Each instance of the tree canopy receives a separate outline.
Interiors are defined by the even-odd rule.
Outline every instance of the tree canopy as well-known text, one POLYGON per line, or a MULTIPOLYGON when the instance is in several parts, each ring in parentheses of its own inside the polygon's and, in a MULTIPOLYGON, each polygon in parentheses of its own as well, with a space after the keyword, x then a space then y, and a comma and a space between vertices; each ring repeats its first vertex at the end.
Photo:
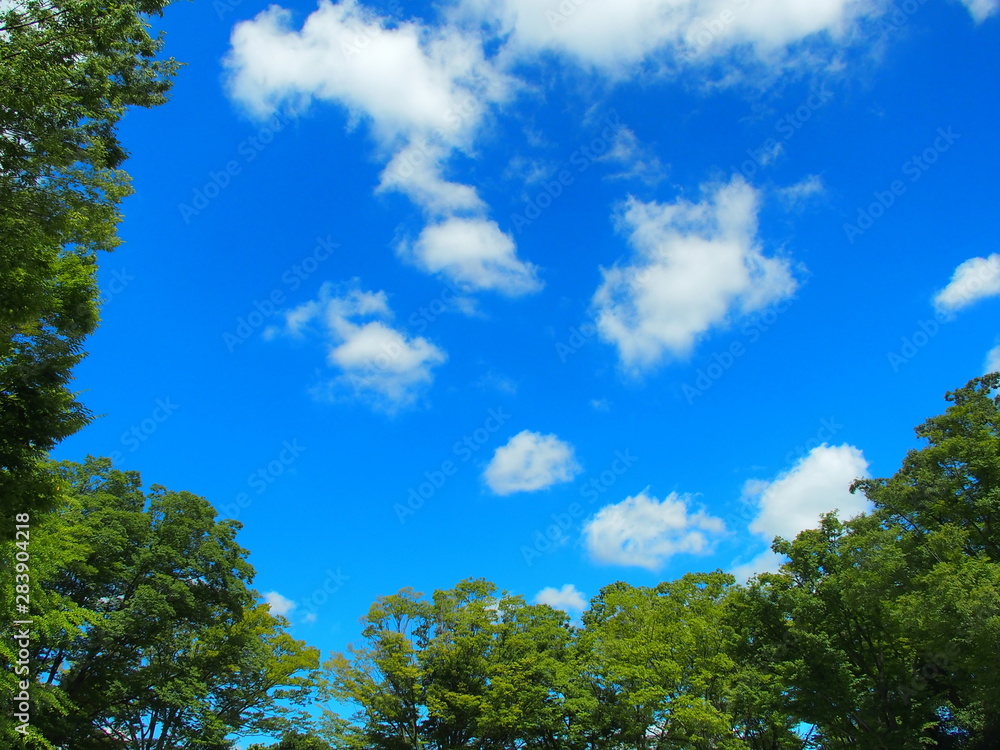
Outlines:
MULTIPOLYGON (((239 523, 217 520, 215 511, 204 498, 155 486, 144 492, 138 474, 114 470, 107 459, 91 459, 82 465, 65 463, 51 467, 61 488, 59 505, 31 528, 32 635, 30 661, 34 683, 30 731, 35 747, 70 747, 85 750, 124 746, 138 750, 191 747, 228 749, 232 734, 278 732, 291 726, 287 717, 308 695, 319 652, 288 636, 284 619, 273 616, 251 585, 254 573, 236 539, 239 523)), ((2 656, 12 665, 12 625, 5 620, 2 656)), ((0 723, 8 742, 18 738, 7 711, 0 723)), ((13 672, 5 671, 8 689, 13 672)))
POLYGON ((5 4, 0 12, 0 504, 0 517, 42 506, 55 490, 38 464, 55 444, 88 423, 91 414, 70 389, 72 368, 82 358, 84 342, 100 318, 95 253, 112 250, 120 241, 117 235, 121 201, 132 191, 128 175, 121 168, 127 154, 116 136, 116 126, 129 106, 155 106, 165 101, 176 62, 156 58, 163 40, 150 34, 147 18, 161 13, 167 0, 95 2, 91 0, 28 0, 5 4))

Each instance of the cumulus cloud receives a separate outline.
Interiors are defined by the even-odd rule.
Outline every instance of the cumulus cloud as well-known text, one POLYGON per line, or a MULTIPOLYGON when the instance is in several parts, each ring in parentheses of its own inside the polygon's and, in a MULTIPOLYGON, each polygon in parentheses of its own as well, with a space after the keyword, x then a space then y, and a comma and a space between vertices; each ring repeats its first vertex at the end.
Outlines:
POLYGON ((863 0, 816 0, 807 4, 796 0, 668 0, 568 0, 562 3, 539 3, 534 0, 457 0, 458 16, 472 18, 508 35, 510 53, 516 56, 531 55, 549 51, 562 54, 584 65, 615 72, 646 59, 658 57, 690 62, 727 53, 738 47, 752 47, 761 57, 770 56, 776 49, 793 45, 820 34, 825 39, 841 39, 854 21, 875 11, 882 4, 863 0))
POLYGON ((956 268, 948 285, 935 296, 934 303, 938 310, 944 312, 955 312, 985 298, 1000 294, 1000 254, 995 253, 985 258, 975 257, 965 261, 956 268))
POLYGON ((547 587, 538 592, 534 600, 536 604, 544 604, 567 612, 574 611, 583 611, 587 605, 586 599, 580 591, 572 584, 566 584, 559 589, 552 587, 547 587))
POLYGON ((510 296, 522 295, 541 290, 542 282, 538 279, 536 267, 517 258, 515 245, 510 235, 504 233, 494 221, 479 217, 452 217, 426 226, 416 241, 401 243, 398 249, 400 255, 427 272, 440 274, 453 282, 475 290, 492 290, 510 296))
POLYGON ((575 460, 573 447, 552 434, 547 435, 525 430, 512 437, 505 445, 496 450, 484 473, 484 479, 493 492, 500 495, 544 489, 556 484, 570 481, 582 470, 575 460))
POLYGON ((591 558, 598 563, 639 566, 656 572, 671 556, 682 553, 706 554, 712 551, 715 539, 726 532, 723 521, 700 510, 691 512, 689 496, 672 493, 661 501, 649 495, 644 491, 617 504, 605 506, 584 526, 584 540, 591 558))
POLYGON ((382 173, 377 191, 396 190, 405 194, 415 203, 432 215, 447 215, 458 212, 483 212, 486 207, 474 187, 445 180, 442 175, 442 163, 447 155, 447 150, 439 144, 434 144, 419 137, 397 152, 382 173))
POLYGON ((413 403, 433 379, 433 368, 447 360, 445 353, 423 337, 410 338, 390 325, 392 314, 384 291, 372 292, 361 289, 358 281, 354 280, 350 284, 337 287, 329 283, 322 285, 319 298, 284 313, 284 333, 300 337, 309 332, 317 332, 324 337, 328 363, 340 373, 327 384, 326 396, 350 393, 369 402, 374 406, 390 412, 413 403))
POLYGON ((232 97, 261 117, 284 105, 300 111, 315 99, 345 106, 354 121, 366 121, 384 150, 391 154, 376 191, 398 191, 412 199, 432 220, 415 244, 417 265, 431 272, 440 272, 454 280, 468 279, 473 286, 514 295, 540 290, 533 266, 518 259, 514 241, 486 217, 487 207, 475 187, 446 179, 447 160, 458 150, 469 150, 491 107, 508 99, 516 84, 485 57, 481 34, 449 25, 431 26, 413 21, 393 23, 351 0, 336 3, 322 2, 298 30, 291 27, 291 13, 274 5, 251 20, 235 25, 227 59, 232 97))
POLYGON ((278 616, 287 617, 292 610, 297 606, 295 602, 274 591, 264 593, 263 597, 269 608, 271 613, 278 616))
POLYGON ((232 33, 230 54, 226 57, 231 94, 253 112, 264 117, 283 104, 302 109, 315 99, 343 104, 355 119, 368 118, 377 137, 389 143, 421 134, 456 145, 468 142, 491 102, 506 98, 510 81, 485 58, 480 37, 449 26, 431 27, 412 21, 394 24, 351 0, 336 3, 322 2, 297 31, 291 25, 292 11, 273 5, 250 20, 236 24, 232 33))
MULTIPOLYGON (((757 515, 749 525, 749 530, 769 543, 776 535, 790 540, 806 529, 818 527, 821 515, 837 510, 839 518, 848 519, 869 510, 870 505, 863 495, 850 493, 849 488, 854 479, 868 476, 868 463, 860 449, 850 445, 830 446, 825 443, 813 449, 796 463, 792 468, 770 481, 752 480, 744 486, 744 498, 756 505, 757 515)), ((761 553, 748 563, 739 566, 732 572, 739 577, 747 577, 755 573, 777 570, 782 558, 769 550, 761 553)))
POLYGON ((678 357, 688 356, 699 337, 713 327, 725 325, 734 315, 755 312, 792 295, 798 285, 786 260, 764 255, 757 241, 758 193, 738 175, 730 183, 712 188, 700 204, 682 200, 672 204, 646 203, 632 198, 626 203, 619 219, 619 229, 627 234, 634 253, 629 262, 602 270, 604 280, 592 299, 601 338, 617 347, 622 366, 634 374, 653 368, 668 354, 678 357))

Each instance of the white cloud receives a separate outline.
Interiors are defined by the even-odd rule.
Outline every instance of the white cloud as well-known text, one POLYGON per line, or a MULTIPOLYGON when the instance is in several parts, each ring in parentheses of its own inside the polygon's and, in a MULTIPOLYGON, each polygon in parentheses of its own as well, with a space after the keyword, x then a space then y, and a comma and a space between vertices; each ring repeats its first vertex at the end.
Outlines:
POLYGON ((467 211, 482 212, 486 207, 474 187, 444 180, 441 174, 441 164, 447 156, 447 150, 443 146, 429 143, 426 139, 418 138, 396 153, 382 173, 378 191, 397 190, 402 192, 432 215, 446 215, 456 212, 467 211))
POLYGON ((820 176, 816 175, 808 175, 807 177, 792 185, 783 188, 779 188, 777 192, 783 203, 788 207, 796 207, 806 202, 811 198, 817 195, 822 195, 825 191, 825 187, 820 176))
POLYGON ((505 99, 511 82, 485 59, 480 37, 449 27, 429 27, 410 21, 394 25, 352 0, 337 3, 323 2, 307 18, 299 31, 291 28, 291 12, 275 5, 234 27, 227 63, 232 95, 259 116, 267 115, 283 104, 303 109, 313 98, 343 104, 355 118, 368 118, 377 136, 387 143, 415 135, 432 136, 455 146, 469 141, 491 102, 505 99))
POLYGON ((984 366, 984 373, 987 374, 1000 371, 1000 344, 988 352, 984 366))
POLYGON ((963 4, 967 7, 970 13, 976 21, 978 23, 983 21, 988 17, 1000 10, 1000 0, 962 0, 963 4))
POLYGON ((806 3, 796 0, 573 0, 561 3, 540 3, 535 0, 458 0, 459 14, 493 26, 500 32, 510 34, 508 48, 513 55, 532 55, 547 51, 562 53, 582 64, 615 72, 648 58, 695 60, 727 53, 740 46, 750 46, 762 57, 772 55, 776 49, 790 46, 817 34, 839 40, 857 18, 871 13, 883 3, 866 0, 816 0, 806 3))
POLYGON ((985 258, 975 257, 965 261, 956 268, 948 285, 934 296, 934 304, 941 312, 955 312, 984 298, 1000 294, 1000 254, 995 253, 985 258))
POLYGON ((581 470, 575 459, 572 446, 553 435, 545 435, 525 430, 512 437, 505 445, 496 450, 484 473, 484 477, 491 490, 498 495, 506 495, 518 492, 541 490, 556 484, 571 481, 581 470))
POLYGON ((517 259, 515 245, 510 235, 503 233, 494 221, 483 218, 452 217, 425 227, 414 244, 403 242, 398 249, 399 254, 427 272, 441 274, 453 282, 478 290, 493 290, 509 296, 518 296, 537 291, 542 288, 542 282, 538 279, 536 266, 517 259))
POLYGON ((762 573, 775 573, 779 571, 782 563, 787 559, 769 549, 766 549, 747 562, 733 567, 730 572, 738 582, 748 581, 752 576, 762 573))
POLYGON ((757 242, 758 193, 738 175, 729 184, 713 187, 701 204, 680 200, 672 204, 646 203, 631 198, 625 205, 620 220, 620 230, 627 233, 635 254, 629 263, 602 270, 603 282, 593 297, 601 338, 617 346, 622 365, 634 374, 655 367, 667 353, 679 357, 688 355, 699 337, 713 327, 725 325, 735 313, 746 314, 791 296, 797 285, 787 260, 765 256, 757 242))
MULTIPOLYGON (((791 468, 771 481, 749 480, 744 487, 744 497, 756 505, 757 513, 748 530, 770 543, 776 535, 792 541, 802 530, 818 527, 822 514, 837 510, 840 518, 849 519, 870 509, 870 504, 862 494, 850 494, 849 487, 855 479, 868 476, 868 463, 860 449, 850 445, 830 446, 825 443, 813 449, 791 468)), ((777 570, 781 558, 770 551, 766 551, 733 570, 734 575, 745 578, 754 573, 777 570)))
POLYGON ((377 407, 390 412, 413 403, 433 379, 433 368, 447 360, 444 352, 422 337, 411 338, 389 325, 392 315, 385 292, 373 292, 362 290, 355 279, 350 285, 338 288, 327 282, 321 288, 319 298, 284 313, 286 334, 301 336, 308 330, 318 329, 325 337, 328 363, 341 373, 327 384, 326 395, 335 396, 349 391, 377 407))
POLYGON ((285 617, 297 606, 295 602, 287 598, 275 591, 264 593, 263 597, 273 615, 285 617))
POLYGON ((377 191, 401 191, 438 222, 427 226, 416 244, 417 265, 432 272, 441 272, 455 280, 468 279, 478 287, 515 295, 540 289, 533 266, 518 259, 513 240, 485 217, 487 210, 475 187, 444 178, 445 165, 456 150, 469 150, 491 107, 508 99, 515 85, 514 79, 499 71, 485 56, 481 33, 448 25, 430 26, 412 21, 393 23, 351 0, 336 3, 322 2, 297 31, 290 26, 291 12, 275 6, 234 27, 227 63, 231 95, 260 117, 284 105, 300 111, 315 99, 337 103, 348 109, 353 121, 366 120, 384 150, 393 154, 382 173, 377 191))
POLYGON ((545 604, 564 611, 583 611, 587 605, 586 599, 580 591, 572 584, 566 584, 560 589, 553 587, 547 587, 538 592, 534 600, 536 604, 545 604))
POLYGON ((600 563, 639 566, 656 572, 672 555, 683 553, 704 554, 712 551, 715 538, 725 533, 724 521, 700 510, 693 513, 689 509, 690 497, 673 493, 661 501, 644 491, 617 504, 605 506, 584 527, 585 543, 592 559, 600 563))

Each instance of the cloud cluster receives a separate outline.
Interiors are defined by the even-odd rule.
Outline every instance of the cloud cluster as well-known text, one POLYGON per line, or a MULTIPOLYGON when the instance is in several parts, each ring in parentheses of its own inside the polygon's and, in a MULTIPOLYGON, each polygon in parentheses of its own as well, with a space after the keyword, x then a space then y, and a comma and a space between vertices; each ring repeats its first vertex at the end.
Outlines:
POLYGON ((723 521, 700 510, 691 512, 689 496, 672 493, 661 501, 644 491, 617 504, 605 506, 584 526, 584 541, 591 558, 599 563, 635 566, 657 571, 672 556, 683 553, 706 554, 713 550, 715 540, 726 532, 723 521))
POLYGON ((505 445, 496 450, 484 473, 485 482, 495 494, 506 495, 514 493, 541 490, 557 484, 571 481, 582 470, 575 458, 572 446, 551 434, 547 435, 525 430, 512 437, 505 445))
POLYGON ((948 285, 935 295, 934 302, 939 311, 950 313, 965 308, 982 299, 1000 294, 1000 254, 995 253, 987 257, 976 257, 966 260, 956 268, 948 285))
POLYGON ((433 368, 447 360, 445 353, 423 337, 412 338, 390 325, 392 314, 384 291, 372 292, 361 289, 358 280, 339 287, 329 283, 322 285, 318 298, 284 313, 284 333, 299 337, 308 332, 317 332, 324 338, 328 364, 340 372, 328 385, 327 395, 336 396, 349 393, 389 412, 413 403, 433 380, 433 368))
MULTIPOLYGON (((818 527, 821 515, 837 510, 840 518, 849 519, 870 509, 870 503, 861 495, 850 494, 849 488, 854 479, 868 476, 868 463, 860 449, 850 445, 830 446, 825 443, 813 449, 796 463, 792 468, 770 481, 750 481, 744 488, 745 499, 756 505, 757 515, 748 527, 751 532, 769 543, 778 535, 791 541, 803 530, 818 527)), ((737 578, 744 579, 756 573, 777 570, 781 560, 774 552, 768 550, 733 571, 737 578)))
POLYGON ((714 327, 725 325, 734 314, 745 314, 760 310, 792 295, 798 285, 786 260, 764 255, 757 240, 758 193, 738 175, 727 184, 708 189, 706 199, 696 204, 682 199, 670 205, 629 199, 619 218, 620 230, 626 233, 634 252, 630 261, 602 270, 604 280, 592 299, 601 338, 616 346, 623 368, 636 374, 656 366, 667 355, 686 357, 700 336, 714 327))
POLYGON ((469 150, 491 106, 509 99, 516 83, 486 58, 481 36, 454 26, 430 26, 412 21, 393 23, 351 0, 323 3, 305 21, 300 31, 291 28, 289 11, 274 6, 234 28, 228 61, 231 95, 260 117, 283 105, 301 109, 316 99, 345 106, 353 119, 366 121, 383 149, 392 153, 375 190, 401 192, 418 205, 431 220, 415 243, 402 242, 398 254, 421 269, 476 290, 491 290, 514 297, 541 289, 535 267, 519 259, 513 240, 488 215, 487 207, 475 187, 446 179, 447 160, 458 150, 469 150))

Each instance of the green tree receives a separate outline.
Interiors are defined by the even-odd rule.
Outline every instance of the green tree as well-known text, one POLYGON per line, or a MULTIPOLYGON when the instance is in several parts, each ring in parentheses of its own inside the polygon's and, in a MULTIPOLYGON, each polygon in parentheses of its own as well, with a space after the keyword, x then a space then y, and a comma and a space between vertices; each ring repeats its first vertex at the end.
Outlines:
POLYGON ((670 748, 678 750, 741 749, 746 747, 734 733, 728 706, 737 667, 729 653, 735 635, 724 619, 725 605, 734 578, 720 572, 690 575, 649 588, 617 583, 603 589, 583 617, 592 663, 588 671, 592 675, 599 702, 594 720, 596 733, 602 740, 596 747, 609 748, 626 747, 639 749, 670 748))
MULTIPOLYGON (((79 750, 126 746, 135 750, 164 750, 168 748, 228 748, 230 734, 279 732, 289 726, 287 715, 308 696, 319 654, 285 633, 286 621, 271 615, 250 585, 254 573, 236 539, 238 522, 216 520, 216 512, 204 498, 155 486, 144 493, 137 473, 112 470, 108 459, 89 459, 84 465, 60 464, 54 470, 64 491, 60 504, 31 529, 32 625, 31 657, 33 710, 30 725, 37 747, 70 747, 79 750)), ((2 736, 11 741, 18 738, 7 711, 2 736)), ((10 643, 10 626, 4 622, 3 644, 10 643)))
POLYGON ((906 591, 900 616, 908 639, 922 646, 922 666, 909 692, 941 695, 937 709, 939 743, 972 748, 991 747, 989 738, 1000 735, 1000 656, 995 646, 1000 640, 1000 391, 1000 373, 979 377, 945 396, 950 404, 943 414, 931 417, 914 430, 927 444, 908 453, 899 471, 891 477, 856 481, 852 489, 863 492, 876 507, 866 526, 882 528, 892 536, 899 555, 905 560, 904 581, 896 582, 897 590, 906 591))
POLYGON ((584 689, 572 649, 573 635, 565 614, 544 605, 526 605, 522 598, 509 596, 484 580, 466 580, 451 589, 435 591, 429 601, 409 589, 377 600, 365 618, 364 644, 352 647, 347 654, 336 654, 324 665, 329 673, 324 697, 359 706, 352 723, 330 732, 330 737, 348 747, 397 750, 421 748, 580 748, 581 721, 573 706, 584 689))
POLYGON ((153 106, 164 102, 177 63, 156 58, 163 40, 151 36, 146 18, 160 14, 168 1, 26 0, 5 5, 0 14, 0 518, 42 507, 56 493, 49 474, 39 466, 50 448, 88 422, 91 416, 69 388, 72 368, 82 358, 84 339, 94 330, 99 316, 95 253, 116 247, 120 201, 131 192, 128 175, 120 168, 126 156, 114 129, 129 105, 153 106))

